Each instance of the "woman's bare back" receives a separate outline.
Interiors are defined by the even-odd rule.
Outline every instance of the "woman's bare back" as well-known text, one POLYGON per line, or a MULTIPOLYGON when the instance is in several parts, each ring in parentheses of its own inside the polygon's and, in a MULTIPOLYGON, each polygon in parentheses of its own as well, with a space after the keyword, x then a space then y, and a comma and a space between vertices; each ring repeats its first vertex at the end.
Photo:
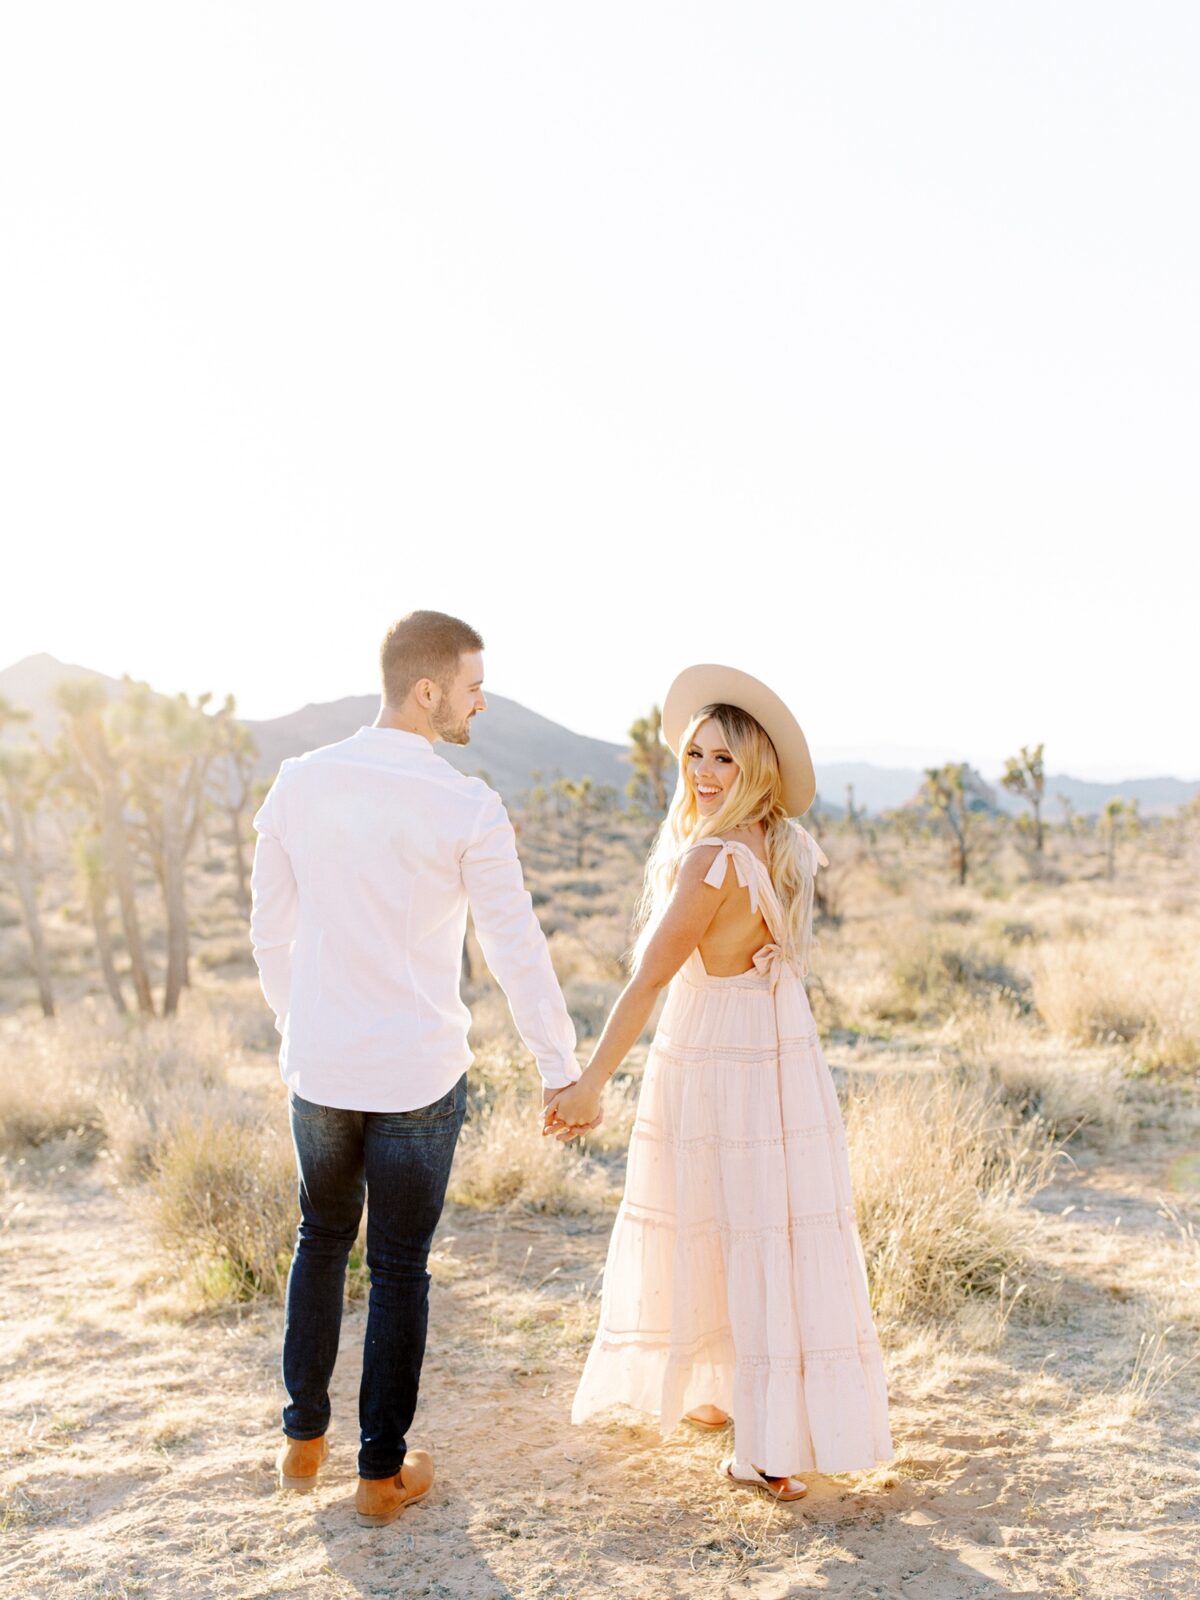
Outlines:
MULTIPOLYGON (((707 975, 715 977, 740 975, 753 969, 753 955, 773 939, 770 930, 761 913, 752 908, 750 893, 730 874, 730 890, 698 946, 699 955, 707 975)), ((745 844, 765 867, 766 859, 761 826, 751 826, 731 830, 718 838, 745 844)))

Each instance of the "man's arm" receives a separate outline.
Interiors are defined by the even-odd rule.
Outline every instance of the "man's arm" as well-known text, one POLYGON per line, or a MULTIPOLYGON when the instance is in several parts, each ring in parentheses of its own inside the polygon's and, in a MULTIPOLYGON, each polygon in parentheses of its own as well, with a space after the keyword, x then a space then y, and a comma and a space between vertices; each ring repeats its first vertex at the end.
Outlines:
POLYGON ((252 907, 250 923, 251 942, 264 996, 276 1017, 276 1027, 281 1034, 289 1010, 292 951, 298 912, 298 891, 290 859, 277 833, 276 810, 276 791, 274 787, 254 819, 257 836, 252 873, 252 907))
POLYGON ((575 1056, 576 1034, 552 967, 546 943, 524 883, 511 824, 499 796, 489 790, 484 799, 470 843, 461 857, 461 870, 471 907, 475 930, 486 961, 505 994, 518 1030, 537 1062, 545 1089, 558 1090, 578 1079, 579 1069, 575 1056))

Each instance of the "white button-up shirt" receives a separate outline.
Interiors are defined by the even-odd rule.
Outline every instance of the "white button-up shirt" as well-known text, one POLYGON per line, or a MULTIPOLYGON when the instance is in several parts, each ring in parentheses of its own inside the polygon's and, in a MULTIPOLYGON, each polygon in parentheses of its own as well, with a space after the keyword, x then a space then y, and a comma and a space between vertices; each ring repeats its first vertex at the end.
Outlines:
POLYGON ((468 902, 481 948, 547 1087, 559 1088, 577 1079, 576 1038, 521 871, 512 827, 500 797, 480 779, 461 775, 418 734, 373 725, 340 742, 285 761, 254 822, 258 835, 254 860, 251 938, 262 987, 281 1033, 280 1067, 285 1083, 305 1100, 353 1110, 406 1111, 430 1104, 447 1093, 473 1059, 467 1042, 470 1014, 458 991, 468 902))

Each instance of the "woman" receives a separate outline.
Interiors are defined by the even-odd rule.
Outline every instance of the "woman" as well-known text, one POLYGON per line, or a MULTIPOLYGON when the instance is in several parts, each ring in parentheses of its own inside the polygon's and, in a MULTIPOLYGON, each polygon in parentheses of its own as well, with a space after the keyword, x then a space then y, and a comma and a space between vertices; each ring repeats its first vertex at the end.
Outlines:
POLYGON ((736 669, 697 665, 678 676, 663 706, 663 731, 680 764, 676 792, 647 865, 634 976, 618 1000, 582 1078, 555 1098, 545 1112, 545 1131, 565 1135, 596 1120, 603 1086, 625 1059, 668 983, 667 1000, 648 1056, 630 1148, 625 1192, 609 1246, 599 1326, 572 1409, 576 1424, 617 1402, 658 1415, 664 1436, 684 1417, 712 1429, 734 1422, 734 1451, 719 1468, 729 1480, 790 1501, 806 1493, 797 1473, 866 1470, 892 1453, 881 1355, 870 1312, 863 1255, 854 1217, 843 1123, 805 992, 815 870, 826 858, 795 818, 810 806, 816 787, 804 734, 786 706, 765 685, 736 669))

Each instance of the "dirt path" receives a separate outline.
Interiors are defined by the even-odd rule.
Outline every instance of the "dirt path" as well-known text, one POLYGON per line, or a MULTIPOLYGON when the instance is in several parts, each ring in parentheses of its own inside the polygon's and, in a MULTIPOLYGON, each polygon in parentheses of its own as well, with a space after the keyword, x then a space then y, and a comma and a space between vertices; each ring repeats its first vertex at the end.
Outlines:
POLYGON ((608 1225, 456 1213, 445 1218, 435 1265, 430 1347, 415 1443, 433 1447, 440 1471, 436 1495, 389 1529, 362 1531, 352 1521, 355 1396, 364 1314, 349 1312, 335 1385, 331 1464, 314 1496, 281 1497, 269 1469, 277 1439, 279 1310, 198 1316, 150 1248, 137 1206, 105 1183, 105 1169, 19 1169, 3 1198, 0 1402, 4 1449, 0 1487, 0 1594, 34 1600, 79 1596, 222 1597, 564 1597, 787 1596, 809 1589, 831 1596, 966 1600, 1015 1594, 1157 1599, 1197 1594, 1196 1366, 1148 1397, 1142 1392, 1195 1345, 1200 1252, 1161 1209, 1171 1161, 1132 1153, 1077 1168, 1039 1198, 1044 1258, 1063 1277, 1059 1305, 1046 1325, 1009 1323, 1004 1339, 919 1335, 888 1356, 897 1461, 863 1481, 815 1479, 804 1504, 788 1510, 725 1492, 713 1473, 723 1439, 687 1434, 660 1445, 652 1428, 616 1423, 585 1433, 564 1421, 592 1320, 608 1225), (1192 1317, 1143 1359, 1145 1384, 1132 1383, 1140 1331, 1161 1329, 1182 1304, 1192 1317))

